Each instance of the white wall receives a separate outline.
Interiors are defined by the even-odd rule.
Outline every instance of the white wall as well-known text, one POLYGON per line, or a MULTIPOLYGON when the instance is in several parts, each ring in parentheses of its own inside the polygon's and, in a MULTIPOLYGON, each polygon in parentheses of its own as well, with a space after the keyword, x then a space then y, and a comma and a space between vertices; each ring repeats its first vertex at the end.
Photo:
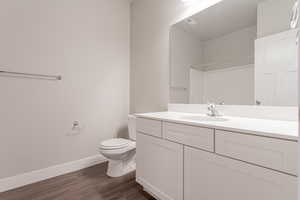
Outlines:
POLYGON ((170 50, 171 66, 170 72, 171 76, 170 75, 171 81, 170 79, 171 86, 188 88, 189 84, 189 71, 190 67, 195 66, 202 62, 202 44, 200 40, 195 36, 189 33, 188 33, 181 29, 174 26, 171 30, 171 37, 170 42, 171 42, 170 46, 171 46, 170 50))
MULTIPOLYGON (((203 44, 199 42, 193 42, 199 49, 194 48, 193 45, 186 42, 183 44, 177 45, 175 44, 180 43, 176 40, 185 41, 182 37, 172 38, 171 49, 173 50, 174 46, 181 50, 180 54, 178 52, 171 51, 173 59, 178 63, 193 63, 193 57, 189 57, 186 55, 192 55, 190 52, 198 51, 200 55, 198 60, 198 64, 193 64, 198 67, 200 71, 193 69, 190 70, 190 76, 184 74, 186 70, 183 64, 177 65, 172 63, 171 72, 171 78, 175 77, 174 80, 179 80, 188 78, 190 83, 190 88, 183 91, 189 94, 190 99, 188 102, 193 104, 200 103, 214 102, 217 103, 224 102, 227 104, 240 104, 245 105, 254 103, 254 70, 253 66, 254 60, 254 43, 256 36, 256 26, 252 26, 229 34, 224 36, 203 42, 203 44), (177 69, 176 74, 179 77, 173 76, 172 77, 174 68, 177 69), (199 63, 211 63, 204 66, 199 63)), ((173 91, 171 87, 170 93, 171 95, 171 99, 170 103, 188 103, 179 99, 172 98, 173 91)), ((185 94, 182 90, 177 90, 177 93, 185 94)))
POLYGON ((208 66, 203 70, 210 70, 222 68, 231 67, 234 65, 238 66, 247 64, 254 63, 254 59, 256 32, 256 26, 252 26, 234 32, 221 37, 206 41, 203 44, 203 63, 212 63, 212 65, 208 66))
POLYGON ((255 50, 256 26, 251 26, 217 38, 203 42, 203 59, 204 63, 210 63, 202 68, 206 71, 203 74, 203 103, 211 102, 218 103, 223 102, 228 105, 254 105, 254 56, 255 50))
POLYGON ((223 102, 227 105, 254 105, 255 100, 254 95, 254 65, 246 65, 248 66, 243 66, 223 69, 204 72, 203 77, 203 88, 204 86, 203 93, 203 102, 205 103, 210 102, 219 103, 223 102))
POLYGON ((205 104, 209 102, 213 102, 218 104, 223 102, 227 105, 254 105, 255 98, 254 97, 254 65, 248 65, 246 66, 242 66, 223 69, 214 70, 210 71, 202 71, 194 69, 190 69, 190 99, 189 103, 194 104, 205 104))
POLYGON ((170 65, 171 63, 170 70, 170 102, 179 103, 189 103, 189 91, 190 69, 193 66, 195 66, 202 61, 202 45, 199 39, 195 36, 183 30, 178 27, 174 26, 171 30, 170 35, 170 65))
POLYGON ((131 72, 130 77, 131 81, 130 90, 130 98, 131 112, 142 112, 166 110, 169 99, 169 29, 172 22, 179 12, 178 8, 181 4, 180 0, 135 0, 131 7, 131 72))
POLYGON ((258 7, 258 22, 257 27, 258 31, 257 34, 258 38, 289 30, 290 21, 292 8, 295 1, 296 0, 266 0, 262 2, 261 2, 258 7))
POLYGON ((192 104, 201 104, 205 103, 203 97, 204 99, 204 74, 206 73, 200 70, 191 68, 190 71, 190 79, 189 98, 189 103, 192 104))
POLYGON ((54 74, 59 74, 63 76, 63 81, 53 81, 0 77, 0 89, 1 93, 0 108, 0 178, 6 177, 62 163, 79 159, 98 154, 97 148, 101 140, 113 137, 117 135, 126 133, 127 119, 129 104, 129 5, 127 1, 121 0, 50 0, 46 1, 34 0, 1 0, 0 5, 0 24, 1 28, 0 47, 0 64, 1 70, 5 64, 7 69, 15 71, 54 74), (83 132, 76 136, 67 136, 74 120, 79 120, 84 126, 83 132))

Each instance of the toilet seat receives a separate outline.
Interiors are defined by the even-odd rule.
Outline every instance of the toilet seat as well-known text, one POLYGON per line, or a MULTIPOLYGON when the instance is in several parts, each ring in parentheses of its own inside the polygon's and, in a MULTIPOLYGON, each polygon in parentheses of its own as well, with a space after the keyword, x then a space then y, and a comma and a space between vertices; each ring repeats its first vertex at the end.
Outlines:
POLYGON ((109 149, 108 147, 100 146, 99 149, 100 152, 105 155, 118 155, 125 154, 123 153, 129 152, 136 149, 136 142, 128 140, 128 144, 125 146, 117 148, 118 147, 112 148, 109 149))
POLYGON ((131 142, 130 140, 119 138, 115 139, 112 139, 104 141, 100 144, 100 149, 106 150, 110 150, 121 149, 127 147, 128 147, 131 142))
POLYGON ((129 145, 121 148, 111 149, 104 149, 100 147, 99 149, 101 153, 105 154, 116 155, 123 154, 125 153, 136 149, 136 142, 130 141, 129 145))

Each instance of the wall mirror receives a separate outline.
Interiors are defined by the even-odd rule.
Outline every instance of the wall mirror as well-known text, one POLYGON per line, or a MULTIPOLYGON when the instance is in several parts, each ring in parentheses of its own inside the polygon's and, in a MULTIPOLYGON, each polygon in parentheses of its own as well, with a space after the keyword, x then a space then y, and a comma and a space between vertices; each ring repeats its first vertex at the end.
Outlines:
POLYGON ((298 53, 296 41, 297 29, 290 29, 291 11, 295 1, 291 0, 224 0, 219 3, 200 12, 172 26, 170 32, 170 103, 191 104, 205 104, 212 101, 217 104, 236 105, 293 106, 297 106, 298 96, 297 71, 298 53))

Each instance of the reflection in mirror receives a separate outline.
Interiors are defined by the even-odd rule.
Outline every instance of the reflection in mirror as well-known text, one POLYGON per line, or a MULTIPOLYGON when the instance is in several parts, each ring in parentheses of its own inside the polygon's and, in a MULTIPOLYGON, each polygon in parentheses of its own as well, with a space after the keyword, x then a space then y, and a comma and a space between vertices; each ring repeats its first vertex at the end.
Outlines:
POLYGON ((250 105, 297 106, 297 48, 296 41, 297 29, 290 31, 291 10, 295 0, 224 0, 219 3, 188 18, 172 26, 170 34, 171 41, 170 48, 170 103, 181 103, 204 104, 212 101, 217 104, 238 105, 250 105))

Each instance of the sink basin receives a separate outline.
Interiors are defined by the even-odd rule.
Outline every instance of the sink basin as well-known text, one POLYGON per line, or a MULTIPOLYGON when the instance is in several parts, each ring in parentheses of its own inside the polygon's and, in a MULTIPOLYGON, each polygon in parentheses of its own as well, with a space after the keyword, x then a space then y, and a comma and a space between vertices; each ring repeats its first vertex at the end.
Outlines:
POLYGON ((181 118, 186 120, 201 121, 205 121, 210 122, 208 121, 224 122, 230 120, 222 117, 218 117, 202 116, 185 116, 181 118))

